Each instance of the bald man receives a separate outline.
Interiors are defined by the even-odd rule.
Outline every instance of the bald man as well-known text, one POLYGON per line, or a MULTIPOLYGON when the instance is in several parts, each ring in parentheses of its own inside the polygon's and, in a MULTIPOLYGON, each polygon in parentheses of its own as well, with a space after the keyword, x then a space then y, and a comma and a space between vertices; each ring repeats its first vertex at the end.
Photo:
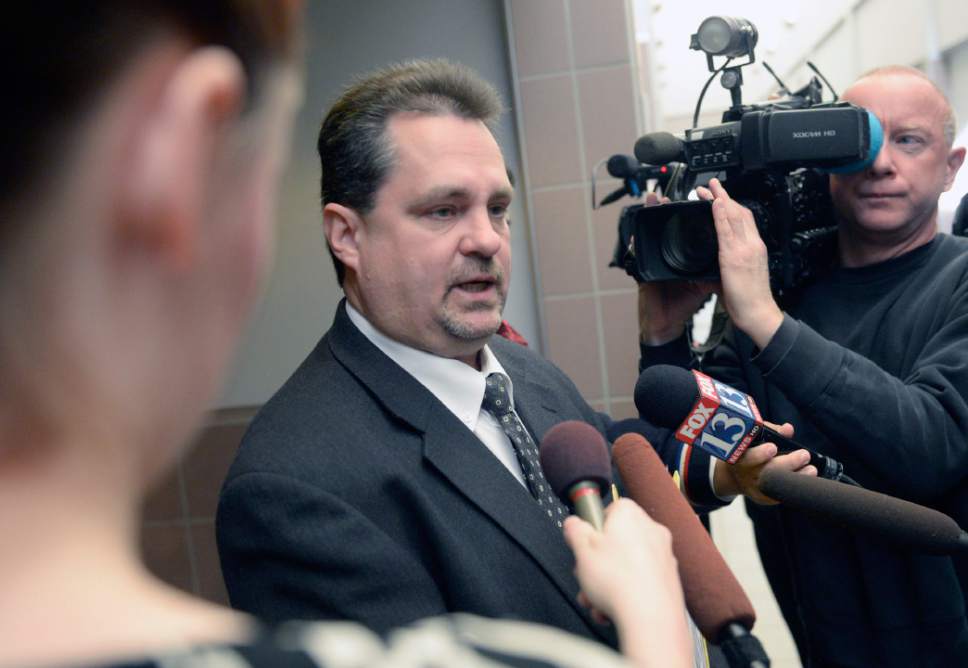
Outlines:
MULTIPOLYGON (((869 488, 939 508, 968 522, 968 306, 968 240, 937 233, 938 197, 949 188, 965 157, 965 148, 952 148, 955 129, 954 113, 942 92, 918 70, 890 66, 865 74, 842 97, 875 113, 884 127, 885 143, 872 165, 862 172, 831 177, 830 189, 838 219, 838 237, 827 268, 812 282, 778 304, 770 290, 766 251, 749 210, 736 203, 715 179, 699 195, 711 201, 720 246, 721 296, 732 321, 723 343, 703 359, 703 368, 715 377, 749 391, 770 420, 794 424, 797 440, 842 462, 850 476, 869 488)), ((944 666, 968 664, 968 629, 957 565, 951 558, 911 554, 775 505, 748 505, 762 561, 806 666, 944 666)), ((645 285, 640 289, 643 363, 691 362, 683 328, 697 303, 695 287, 675 293, 667 286, 645 285)))

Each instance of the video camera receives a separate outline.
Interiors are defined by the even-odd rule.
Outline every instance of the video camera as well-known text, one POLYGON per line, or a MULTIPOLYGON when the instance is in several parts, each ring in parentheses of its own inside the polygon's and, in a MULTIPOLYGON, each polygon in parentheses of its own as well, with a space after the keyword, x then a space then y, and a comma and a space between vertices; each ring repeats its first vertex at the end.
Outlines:
MULTIPOLYGON (((703 20, 689 48, 705 51, 711 75, 698 100, 692 129, 685 131, 683 139, 662 131, 643 136, 635 143, 635 159, 648 166, 669 166, 675 175, 667 181, 664 194, 675 200, 684 200, 692 189, 718 175, 732 198, 750 209, 768 250, 772 288, 779 294, 803 283, 819 268, 836 231, 828 187, 828 172, 857 172, 872 163, 882 143, 882 131, 876 117, 868 111, 844 102, 822 103, 822 86, 816 75, 804 88, 791 93, 764 62, 787 98, 766 104, 743 106, 741 96, 742 68, 754 62, 754 49, 758 35, 755 26, 745 19, 713 16, 703 20), (721 125, 695 128, 706 87, 720 73, 722 86, 730 90, 732 106, 723 114, 721 125), (727 57, 722 67, 714 68, 713 56, 727 57), (729 67, 733 58, 747 56, 749 61, 729 67)), ((621 267, 637 281, 718 280, 718 247, 709 201, 675 201, 658 206, 632 205, 622 210, 618 226, 618 242, 611 265, 621 267)), ((817 75, 823 76, 808 62, 817 75)))

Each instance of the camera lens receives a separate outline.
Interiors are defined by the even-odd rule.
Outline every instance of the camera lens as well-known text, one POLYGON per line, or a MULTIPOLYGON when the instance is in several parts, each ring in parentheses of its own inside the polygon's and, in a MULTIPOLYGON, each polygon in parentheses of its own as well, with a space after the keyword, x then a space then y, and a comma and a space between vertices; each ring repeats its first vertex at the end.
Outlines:
POLYGON ((682 216, 676 215, 665 222, 662 232, 660 251, 663 259, 672 269, 680 273, 690 275, 713 271, 717 268, 718 256, 718 245, 713 221, 707 217, 695 216, 682 216))

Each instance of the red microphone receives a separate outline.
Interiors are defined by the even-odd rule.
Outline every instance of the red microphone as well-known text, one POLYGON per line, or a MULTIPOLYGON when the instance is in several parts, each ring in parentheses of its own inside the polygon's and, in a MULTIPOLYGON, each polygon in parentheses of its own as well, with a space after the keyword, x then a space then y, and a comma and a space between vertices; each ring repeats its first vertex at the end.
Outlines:
POLYGON ((769 665, 769 660, 756 639, 748 633, 757 619, 753 606, 696 515, 674 482, 649 442, 639 434, 629 433, 618 438, 613 447, 612 456, 621 476, 628 497, 635 501, 656 521, 667 527, 672 535, 672 548, 677 560, 687 608, 704 636, 711 642, 721 645, 727 656, 732 650, 744 652, 744 666, 769 665))

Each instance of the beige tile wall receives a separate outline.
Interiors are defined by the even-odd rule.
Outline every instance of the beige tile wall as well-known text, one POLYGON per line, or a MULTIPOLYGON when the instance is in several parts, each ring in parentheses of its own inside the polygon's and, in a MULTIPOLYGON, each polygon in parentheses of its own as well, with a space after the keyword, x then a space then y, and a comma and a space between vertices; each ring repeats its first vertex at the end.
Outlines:
MULTIPOLYGON (((587 400, 620 418, 633 415, 632 395, 638 359, 634 283, 620 270, 606 267, 614 249, 619 203, 594 212, 591 208, 590 175, 595 163, 615 153, 630 153, 641 128, 636 107, 633 60, 626 1, 620 0, 506 0, 515 91, 514 110, 518 119, 524 166, 523 187, 530 218, 543 336, 543 352, 572 378, 587 400)), ((599 199, 618 185, 615 181, 603 181, 599 199)))
MULTIPOLYGON (((592 407, 620 418, 637 416, 631 396, 637 376, 638 357, 635 286, 623 271, 607 266, 614 249, 620 202, 592 212, 589 175, 596 162, 615 153, 629 154, 644 127, 636 90, 649 90, 647 71, 638 72, 632 54, 626 0, 506 0, 519 133, 524 171, 522 184, 530 220, 543 340, 543 352, 570 376, 592 407)), ((713 514, 714 537, 753 601, 759 617, 755 631, 777 668, 794 668, 800 665, 793 644, 766 581, 755 550, 750 524, 738 502, 713 514)), ((620 185, 615 181, 601 181, 598 199, 620 185)))
POLYGON ((141 550, 148 568, 162 580, 182 589, 216 602, 227 604, 228 600, 221 574, 215 542, 214 522, 219 490, 246 428, 256 408, 244 407, 216 411, 210 415, 206 425, 184 457, 146 499, 142 517, 141 550))

